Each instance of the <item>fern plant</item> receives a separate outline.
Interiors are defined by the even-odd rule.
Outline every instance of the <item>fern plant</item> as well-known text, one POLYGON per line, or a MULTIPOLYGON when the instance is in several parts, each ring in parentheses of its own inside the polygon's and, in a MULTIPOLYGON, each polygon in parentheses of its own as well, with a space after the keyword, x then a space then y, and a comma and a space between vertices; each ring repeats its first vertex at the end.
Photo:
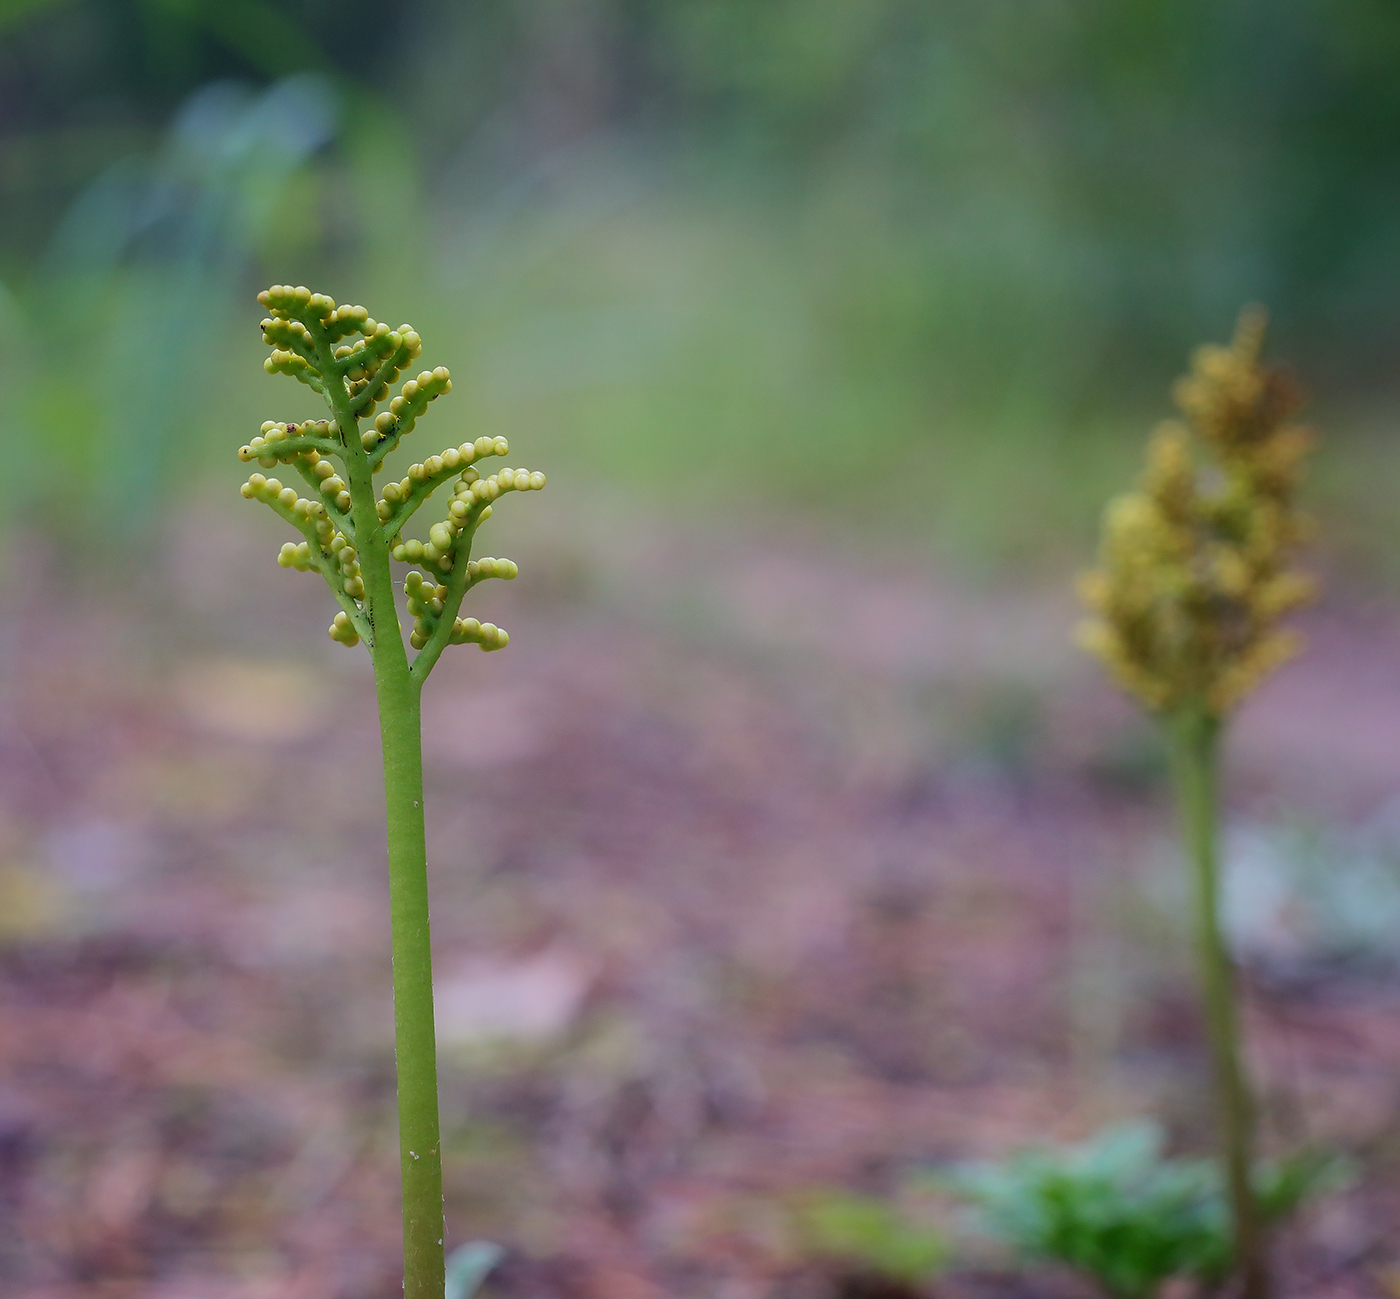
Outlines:
POLYGON ((421 751, 421 689, 447 646, 472 643, 490 652, 508 644, 507 632, 491 623, 458 616, 466 593, 482 580, 516 577, 517 567, 507 559, 470 558, 475 534, 502 493, 542 489, 544 474, 506 467, 484 476, 476 464, 509 453, 504 437, 480 437, 410 465, 405 476, 376 490, 375 478, 433 401, 452 389, 446 367, 423 371, 392 390, 422 350, 419 336, 406 324, 394 330, 355 305, 341 305, 306 288, 277 285, 261 293, 263 340, 273 348, 264 369, 294 377, 324 397, 329 417, 303 423, 269 421, 237 454, 265 470, 287 465, 302 482, 303 490, 257 471, 242 485, 242 496, 266 503, 301 535, 280 548, 279 565, 322 575, 339 607, 329 628, 331 638, 349 647, 363 643, 371 657, 381 726, 391 911, 394 1008, 403 1211, 404 1292, 408 1299, 444 1299, 444 1218, 421 751), (448 507, 422 540, 402 538, 406 525, 439 487, 450 489, 448 507), (412 624, 406 647, 396 602, 393 561, 414 565, 401 582, 412 624))
POLYGON ((1230 715, 1266 674, 1296 651, 1297 639, 1279 620, 1310 597, 1313 584, 1291 566, 1295 551, 1309 530, 1295 500, 1312 434, 1292 421, 1301 401, 1297 390, 1281 372, 1260 364, 1265 321, 1261 310, 1243 312, 1231 346, 1198 348, 1189 374, 1177 383, 1174 396, 1187 422, 1164 424, 1152 439, 1140 488, 1113 500, 1105 511, 1100 566, 1081 580, 1081 594, 1094 615, 1081 629, 1081 644, 1103 660, 1113 677, 1163 722, 1167 735, 1184 845, 1192 866, 1201 988, 1214 1071, 1235 1243, 1244 1299, 1265 1299, 1270 1290, 1263 1230, 1251 1185, 1255 1106, 1241 1048, 1233 969, 1219 924, 1218 801, 1220 743, 1230 715))

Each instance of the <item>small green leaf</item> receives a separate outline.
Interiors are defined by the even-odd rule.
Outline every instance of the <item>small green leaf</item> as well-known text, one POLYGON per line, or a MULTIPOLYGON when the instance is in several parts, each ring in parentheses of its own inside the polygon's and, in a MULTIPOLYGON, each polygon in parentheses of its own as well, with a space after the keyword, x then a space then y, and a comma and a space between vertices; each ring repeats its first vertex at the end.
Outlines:
POLYGON ((472 1299, 490 1273, 504 1257, 505 1251, 501 1246, 489 1241, 471 1241, 455 1249, 447 1259, 446 1272, 445 1299, 472 1299))

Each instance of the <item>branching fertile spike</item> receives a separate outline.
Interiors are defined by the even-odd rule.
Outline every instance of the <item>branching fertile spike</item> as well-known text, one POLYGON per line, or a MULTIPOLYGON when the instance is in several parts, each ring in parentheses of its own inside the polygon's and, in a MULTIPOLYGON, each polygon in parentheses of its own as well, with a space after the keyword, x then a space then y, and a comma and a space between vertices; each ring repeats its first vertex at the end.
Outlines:
POLYGON ((513 579, 518 569, 510 560, 470 557, 475 534, 502 493, 543 488, 544 475, 511 468, 483 477, 474 464, 510 451, 505 438, 484 436, 430 456, 376 493, 374 476, 434 399, 451 391, 451 374, 441 366, 401 381, 422 350, 421 339, 406 323, 393 330, 357 304, 342 305, 303 286, 275 285, 259 295, 268 372, 290 374, 323 395, 330 419, 296 424, 269 421, 237 451, 240 462, 259 466, 240 487, 245 498, 263 501, 300 535, 282 545, 276 560, 283 568, 320 573, 338 607, 328 631, 332 640, 351 647, 363 642, 372 659, 381 719, 388 841, 405 1269, 404 1299, 442 1299, 445 1281, 443 1204, 424 841, 421 734, 418 723, 422 686, 447 645, 472 643, 489 652, 505 647, 510 637, 495 624, 459 616, 465 593, 482 579, 513 579), (405 522, 438 487, 452 484, 444 516, 429 526, 426 541, 400 539, 405 522), (403 595, 412 624, 407 640, 417 655, 406 654, 393 578, 393 558, 420 564, 403 579, 403 595), (268 473, 281 465, 304 484, 305 495, 268 473))
POLYGON ((1116 680, 1154 711, 1169 712, 1192 701, 1216 718, 1230 712, 1271 670, 1296 652, 1297 638, 1277 623, 1312 596, 1312 580, 1288 566, 1310 527, 1294 501, 1311 433, 1289 421, 1301 403, 1297 389, 1282 373, 1259 365, 1265 319, 1260 311, 1243 313, 1232 346, 1198 348, 1189 374, 1177 382, 1173 393, 1188 423, 1165 423, 1153 437, 1139 488, 1111 502, 1105 511, 1099 568, 1081 578, 1079 592, 1093 615, 1078 631, 1081 645, 1102 659, 1116 680))
POLYGON ((1081 579, 1080 591, 1093 616, 1080 630, 1081 644, 1103 659, 1112 676, 1164 722, 1186 857, 1191 865, 1199 978, 1217 1095, 1223 1178, 1228 1198, 1234 1292, 1246 1299, 1267 1299, 1271 1292, 1264 1219, 1257 1194, 1254 1160, 1256 1102, 1242 1045, 1232 960, 1221 925, 1222 900, 1219 845, 1219 756, 1228 715, 1271 669, 1296 652, 1297 639, 1279 620, 1311 596, 1310 579, 1290 566, 1309 529, 1295 502, 1310 434, 1290 421, 1300 405, 1298 390, 1281 374, 1260 364, 1265 317, 1257 310, 1242 314, 1231 346, 1199 348, 1173 393, 1186 422, 1165 424, 1154 434, 1138 489, 1111 502, 1105 512, 1098 568, 1081 579))
MULTIPOLYGON (((331 634, 342 643, 370 642, 369 590, 355 538, 361 534, 355 486, 358 463, 375 472, 435 399, 452 390, 447 367, 426 369, 404 382, 385 410, 374 412, 422 349, 420 336, 406 324, 395 329, 375 320, 358 304, 341 305, 302 286, 275 285, 258 296, 267 313, 260 330, 272 351, 264 366, 269 372, 292 375, 325 395, 333 418, 296 424, 269 422, 237 454, 265 470, 287 465, 304 480, 311 495, 304 498, 277 478, 255 472, 242 487, 244 496, 265 501, 302 532, 302 541, 284 544, 277 560, 284 567, 321 572, 342 608, 331 634)), ((508 638, 494 626, 456 617, 463 594, 477 582, 491 577, 512 578, 517 570, 511 561, 469 558, 475 529, 490 516, 493 502, 506 492, 536 490, 546 485, 543 473, 505 467, 483 478, 474 465, 485 457, 509 454, 506 438, 486 435, 428 457, 369 501, 373 519, 395 559, 423 565, 433 578, 410 574, 412 582, 430 581, 431 596, 420 600, 404 585, 414 623, 409 643, 426 652, 412 670, 425 676, 446 644, 473 642, 489 650, 503 647, 508 638), (402 527, 438 486, 451 482, 454 488, 444 517, 430 526, 425 540, 401 540, 402 527)))

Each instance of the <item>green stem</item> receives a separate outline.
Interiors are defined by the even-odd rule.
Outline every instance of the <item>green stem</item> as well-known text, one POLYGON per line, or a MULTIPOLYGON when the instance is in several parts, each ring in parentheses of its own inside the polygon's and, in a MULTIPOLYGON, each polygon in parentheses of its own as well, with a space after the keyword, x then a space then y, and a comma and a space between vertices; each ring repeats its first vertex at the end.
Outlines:
POLYGON ((419 685, 403 666, 383 662, 387 655, 376 654, 374 665, 380 712, 386 804, 393 960, 393 977, 403 1209, 404 1285, 405 1299, 442 1299, 444 1293, 443 1198, 429 912, 424 826, 419 685))
POLYGON ((1182 832, 1193 873, 1200 980, 1216 1086, 1224 1165, 1233 1228, 1235 1262, 1242 1281, 1241 1299, 1268 1299, 1270 1289, 1261 1218, 1252 1186, 1254 1105, 1241 1052, 1234 972, 1219 924, 1218 767, 1220 720, 1199 708, 1184 707, 1169 719, 1172 768, 1182 832))
MULTIPOLYGON (((376 510, 372 467, 359 439, 358 423, 342 379, 327 384, 327 396, 342 434, 358 556, 366 592, 364 611, 371 630, 370 648, 380 715, 386 804, 403 1221, 405 1299, 443 1299, 445 1291, 443 1193, 423 796, 420 683, 411 673, 398 616, 387 540, 376 510)), ((320 338, 327 374, 333 373, 329 344, 320 338)))

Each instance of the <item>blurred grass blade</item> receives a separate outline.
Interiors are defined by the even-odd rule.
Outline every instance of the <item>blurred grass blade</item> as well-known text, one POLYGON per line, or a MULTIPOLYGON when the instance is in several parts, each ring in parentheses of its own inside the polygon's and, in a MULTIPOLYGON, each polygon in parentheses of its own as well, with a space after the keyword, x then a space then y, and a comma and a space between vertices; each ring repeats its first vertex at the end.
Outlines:
POLYGON ((146 476, 170 453, 178 430, 198 423, 198 387, 219 344, 243 277, 270 236, 284 240, 301 225, 314 237, 314 217, 290 215, 284 196, 338 129, 341 103, 330 81, 315 74, 298 74, 260 91, 232 80, 209 83, 185 100, 155 154, 115 161, 79 196, 55 231, 29 293, 41 327, 69 338, 71 366, 61 385, 36 386, 44 402, 26 415, 46 439, 48 458, 86 467, 113 523, 130 527, 146 513, 146 476))

